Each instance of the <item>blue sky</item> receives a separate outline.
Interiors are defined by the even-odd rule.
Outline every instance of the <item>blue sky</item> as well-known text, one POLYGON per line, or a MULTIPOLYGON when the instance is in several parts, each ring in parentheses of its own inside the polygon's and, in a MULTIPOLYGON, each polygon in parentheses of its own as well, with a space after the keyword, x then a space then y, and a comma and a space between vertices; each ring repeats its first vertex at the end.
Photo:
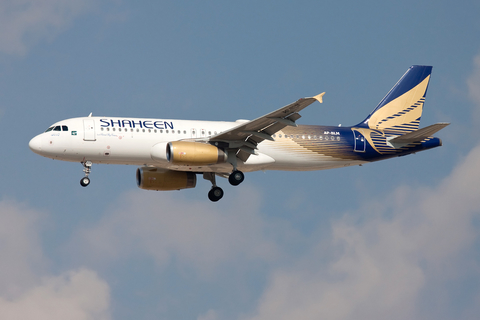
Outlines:
POLYGON ((476 319, 480 311, 480 199, 478 190, 480 154, 480 3, 476 1, 401 1, 244 1, 236 3, 221 1, 154 1, 0 0, 0 132, 2 139, 0 178, 0 314, 7 319, 241 319, 476 319), (81 188, 82 165, 40 158, 28 149, 28 141, 56 121, 79 116, 93 115, 212 120, 253 119, 301 98, 327 91, 322 104, 314 104, 302 112, 301 124, 351 125, 362 121, 412 64, 434 65, 421 126, 443 121, 453 123, 438 134, 445 146, 410 156, 357 167, 317 172, 259 172, 247 174, 244 184, 235 188, 222 181, 226 196, 216 204, 206 198, 209 182, 200 180, 195 189, 176 192, 147 192, 135 187, 135 166, 94 165, 89 188, 81 188))

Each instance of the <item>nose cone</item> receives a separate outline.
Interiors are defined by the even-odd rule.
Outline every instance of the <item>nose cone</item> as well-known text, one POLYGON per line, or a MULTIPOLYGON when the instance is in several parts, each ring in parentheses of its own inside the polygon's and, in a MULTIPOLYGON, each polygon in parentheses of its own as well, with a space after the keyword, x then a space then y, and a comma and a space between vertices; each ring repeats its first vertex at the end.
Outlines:
POLYGON ((29 144, 29 148, 34 152, 38 154, 40 154, 42 149, 42 137, 38 135, 39 136, 37 136, 30 140, 29 144))

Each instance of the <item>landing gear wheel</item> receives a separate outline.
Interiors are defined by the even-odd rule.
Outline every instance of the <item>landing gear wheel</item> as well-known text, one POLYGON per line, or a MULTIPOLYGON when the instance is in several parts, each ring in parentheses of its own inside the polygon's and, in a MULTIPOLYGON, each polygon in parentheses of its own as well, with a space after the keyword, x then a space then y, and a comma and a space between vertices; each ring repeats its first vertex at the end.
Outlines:
POLYGON ((88 177, 91 172, 92 162, 88 160, 89 161, 85 161, 81 162, 84 168, 83 170, 85 174, 85 175, 80 181, 81 186, 84 187, 88 186, 90 184, 90 180, 88 177))
POLYGON ((90 183, 90 179, 87 177, 85 177, 81 179, 80 182, 81 186, 84 187, 88 186, 90 183))
POLYGON ((219 200, 223 197, 224 193, 222 189, 219 187, 212 187, 208 194, 208 198, 213 202, 215 202, 219 200))
POLYGON ((231 185, 236 186, 243 182, 244 180, 244 175, 241 171, 235 170, 237 171, 234 171, 230 174, 228 179, 231 185))

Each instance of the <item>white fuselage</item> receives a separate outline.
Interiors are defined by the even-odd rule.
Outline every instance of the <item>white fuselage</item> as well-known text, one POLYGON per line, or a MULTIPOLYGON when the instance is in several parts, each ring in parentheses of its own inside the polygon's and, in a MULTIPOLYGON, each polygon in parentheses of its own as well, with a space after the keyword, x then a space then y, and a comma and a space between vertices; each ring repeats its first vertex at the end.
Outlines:
MULTIPOLYGON (((158 157, 152 158, 152 149, 162 153, 168 142, 182 140, 201 140, 225 131, 241 124, 245 120, 239 120, 235 122, 211 121, 170 120, 128 118, 85 117, 83 118, 73 118, 58 122, 51 126, 48 131, 38 135, 31 140, 29 146, 35 152, 46 157, 65 161, 78 162, 90 161, 94 163, 113 164, 123 164, 143 166, 154 166, 174 170, 198 172, 232 172, 232 164, 226 163, 196 167, 188 166, 179 166, 170 164, 166 158, 158 157)), ((238 163, 238 169, 247 172, 259 170, 281 170, 300 171, 328 169, 353 165, 364 163, 364 161, 339 159, 313 152, 301 147, 291 139, 285 139, 265 140, 259 144, 256 154, 250 156, 247 161, 238 163)))

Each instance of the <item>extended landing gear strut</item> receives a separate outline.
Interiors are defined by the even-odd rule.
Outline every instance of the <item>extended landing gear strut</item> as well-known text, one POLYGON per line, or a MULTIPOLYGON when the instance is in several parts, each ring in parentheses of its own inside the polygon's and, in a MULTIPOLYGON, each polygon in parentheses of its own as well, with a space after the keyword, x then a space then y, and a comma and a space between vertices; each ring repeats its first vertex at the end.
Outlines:
POLYGON ((90 184, 90 180, 88 177, 88 176, 91 172, 92 162, 90 161, 84 161, 86 162, 82 162, 82 164, 84 168, 83 170, 85 174, 85 178, 84 176, 80 181, 81 186, 84 187, 88 186, 90 184))
MULTIPOLYGON (((203 175, 204 179, 208 180, 212 183, 212 187, 208 194, 208 198, 212 201, 214 202, 218 201, 222 198, 224 194, 223 189, 217 186, 216 184, 216 180, 215 173, 211 172, 204 172, 203 175)), ((244 175, 241 171, 235 170, 228 176, 228 179, 231 185, 236 186, 240 184, 240 183, 244 181, 244 175)))

